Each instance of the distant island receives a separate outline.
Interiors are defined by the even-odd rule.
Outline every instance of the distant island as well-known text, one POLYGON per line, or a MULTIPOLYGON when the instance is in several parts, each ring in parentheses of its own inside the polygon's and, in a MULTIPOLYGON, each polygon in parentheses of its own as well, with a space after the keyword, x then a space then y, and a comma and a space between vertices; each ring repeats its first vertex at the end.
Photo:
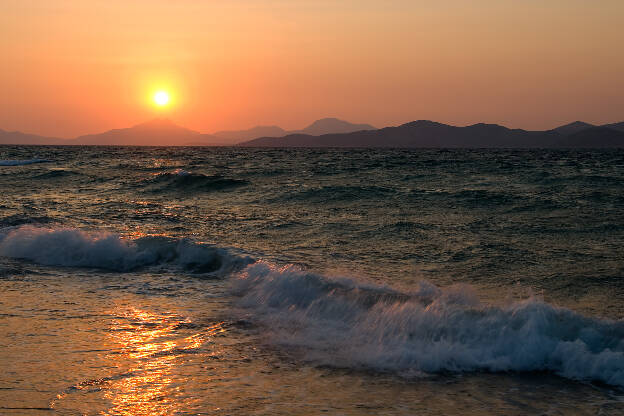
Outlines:
POLYGON ((235 131, 221 131, 212 134, 217 138, 231 140, 237 143, 254 139, 261 137, 282 137, 290 135, 299 134, 314 136, 329 134, 349 133, 366 130, 375 130, 376 128, 369 124, 355 124, 335 118, 323 118, 314 122, 301 130, 287 131, 278 126, 258 126, 247 130, 235 131))
POLYGON ((110 130, 103 133, 86 135, 71 139, 64 139, 0 130, 0 144, 57 145, 203 146, 278 147, 430 148, 624 148, 624 122, 603 125, 599 126, 577 121, 550 130, 536 131, 513 129, 498 125, 481 123, 463 127, 459 127, 426 120, 415 121, 398 126, 378 129, 368 124, 355 124, 334 118, 324 118, 316 121, 301 130, 287 131, 277 126, 258 126, 247 130, 233 131, 222 131, 211 134, 205 134, 179 126, 167 119, 157 119, 128 128, 110 130))
POLYGON ((548 131, 530 131, 519 129, 510 129, 499 125, 481 123, 464 127, 458 127, 426 120, 420 120, 394 127, 340 134, 328 134, 317 136, 301 134, 288 135, 284 137, 263 137, 241 143, 240 146, 251 147, 346 147, 399 148, 624 148, 624 122, 600 126, 596 126, 578 121, 548 131))
POLYGON ((107 145, 120 146, 124 145, 135 146, 229 146, 236 145, 244 141, 266 136, 281 137, 293 134, 303 134, 313 136, 328 134, 347 133, 363 130, 372 130, 376 128, 368 124, 355 124, 334 118, 326 118, 315 121, 301 130, 287 131, 277 126, 258 126, 247 130, 235 131, 222 131, 211 134, 205 134, 182 127, 167 119, 158 118, 129 128, 113 129, 102 133, 85 135, 72 139, 65 139, 28 134, 16 131, 11 132, 0 130, 0 144, 57 145, 107 145))

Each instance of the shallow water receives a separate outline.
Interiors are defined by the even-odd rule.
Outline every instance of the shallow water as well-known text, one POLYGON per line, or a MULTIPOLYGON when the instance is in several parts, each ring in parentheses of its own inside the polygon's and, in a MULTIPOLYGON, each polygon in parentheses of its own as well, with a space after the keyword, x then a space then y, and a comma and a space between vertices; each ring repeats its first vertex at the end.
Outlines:
POLYGON ((624 229, 624 152, 616 151, 279 150, 179 148, 26 147, 0 146, 0 314, 0 409, 7 414, 193 415, 198 414, 486 414, 621 414, 624 409, 624 303, 622 286, 624 229))

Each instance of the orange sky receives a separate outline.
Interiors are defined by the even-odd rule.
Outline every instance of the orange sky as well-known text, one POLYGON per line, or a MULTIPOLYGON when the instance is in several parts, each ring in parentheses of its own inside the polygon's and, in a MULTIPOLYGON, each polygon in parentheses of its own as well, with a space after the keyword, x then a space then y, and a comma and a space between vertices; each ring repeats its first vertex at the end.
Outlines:
POLYGON ((0 0, 0 125, 1 129, 67 137, 130 126, 163 114, 185 127, 208 133, 222 129, 238 129, 260 124, 276 124, 288 129, 299 128, 318 118, 332 116, 382 127, 422 118, 459 125, 481 122, 499 123, 511 127, 543 129, 578 119, 596 123, 624 121, 624 0, 546 0, 391 0, 383 1, 357 0, 123 0, 0 0), (155 109, 148 97, 159 87, 171 93, 171 105, 165 110, 155 109))

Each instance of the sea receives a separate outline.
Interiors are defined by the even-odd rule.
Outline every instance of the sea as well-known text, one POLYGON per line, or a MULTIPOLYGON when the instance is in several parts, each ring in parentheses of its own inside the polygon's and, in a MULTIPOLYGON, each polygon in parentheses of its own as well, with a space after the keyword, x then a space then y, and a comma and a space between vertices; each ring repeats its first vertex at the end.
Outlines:
POLYGON ((250 148, 160 147, 0 146, 0 415, 624 415, 624 150, 254 149, 250 148))

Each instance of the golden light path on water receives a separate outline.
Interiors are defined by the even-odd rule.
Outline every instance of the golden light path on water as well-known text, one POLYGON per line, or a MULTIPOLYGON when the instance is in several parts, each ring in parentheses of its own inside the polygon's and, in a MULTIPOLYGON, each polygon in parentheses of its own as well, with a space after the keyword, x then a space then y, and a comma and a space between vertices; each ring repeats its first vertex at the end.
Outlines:
MULTIPOLYGON (((130 307, 123 311, 109 311, 110 315, 117 317, 111 320, 108 336, 114 348, 105 357, 110 367, 121 369, 122 373, 118 375, 95 380, 90 380, 74 386, 70 390, 103 389, 105 398, 110 402, 110 407, 99 414, 114 416, 160 416, 171 415, 190 407, 200 399, 191 397, 184 392, 184 385, 175 374, 187 360, 215 335, 225 332, 224 322, 201 328, 199 332, 181 338, 178 329, 192 327, 191 321, 172 313, 156 313, 134 307, 130 307)), ((69 392, 63 392, 57 396, 57 401, 62 400, 69 392)), ((54 401, 50 407, 55 407, 54 401)))
MULTIPOLYGON (((543 373, 435 373, 404 379, 401 374, 382 374, 355 366, 318 366, 314 356, 334 352, 288 345, 288 339, 272 337, 282 324, 278 319, 261 325, 255 310, 244 309, 230 286, 238 276, 207 280, 191 271, 182 271, 165 255, 160 263, 136 271, 122 272, 42 265, 11 258, 0 258, 0 415, 200 415, 285 415, 337 414, 355 416, 374 414, 394 415, 489 414, 524 415, 528 414, 623 415, 624 405, 620 392, 543 373)), ((279 261, 323 264, 321 246, 348 263, 354 273, 380 269, 388 279, 408 277, 400 253, 410 245, 390 246, 398 242, 395 234, 384 234, 374 254, 360 250, 359 231, 345 236, 342 230, 352 224, 368 231, 373 227, 362 219, 393 210, 387 203, 378 206, 369 200, 371 211, 361 214, 358 200, 352 204, 340 198, 332 208, 340 212, 335 234, 326 234, 326 210, 314 205, 322 199, 315 194, 291 205, 282 201, 304 197, 287 189, 345 189, 344 198, 351 198, 352 182, 297 179, 298 168, 310 171, 318 162, 307 153, 287 155, 288 163, 272 153, 250 167, 248 155, 223 150, 200 153, 182 150, 113 151, 109 168, 84 167, 88 160, 100 158, 101 150, 86 150, 69 163, 67 189, 36 176, 58 172, 45 164, 28 166, 40 170, 11 176, 4 203, 21 214, 25 207, 45 207, 51 214, 64 205, 68 209, 57 213, 71 225, 73 216, 80 230, 119 233, 127 244, 158 243, 168 248, 187 238, 200 244, 202 238, 218 245, 279 255, 279 261), (241 178, 260 166, 241 195, 202 191, 201 196, 175 186, 179 174, 187 171, 209 182, 227 160, 226 177, 241 178), (157 174, 169 175, 166 188, 144 189, 157 174), (274 166, 284 168, 283 191, 275 191, 274 166), (91 183, 91 174, 107 178, 100 189, 91 183), (259 202, 273 197, 266 210, 259 202), (133 159, 134 168, 118 168, 133 159), (286 231, 277 232, 277 225, 289 224, 286 231), (308 219, 298 224, 301 212, 308 219), (117 195, 120 188, 133 190, 117 195), (352 252, 342 252, 350 243, 352 252), (368 256, 361 262, 358 253, 368 256)), ((404 223, 404 208, 393 211, 394 225, 418 224, 440 230, 415 247, 430 255, 439 248, 441 259, 467 255, 472 247, 482 249, 468 234, 446 241, 446 237, 471 224, 475 200, 452 199, 447 195, 461 195, 478 175, 445 187, 443 203, 466 204, 468 212, 448 213, 427 198, 419 209, 431 204, 426 223, 415 214, 414 222, 404 223)), ((591 315, 612 314, 618 318, 624 315, 617 296, 608 296, 617 287, 608 285, 599 290, 588 284, 586 294, 556 288, 558 303, 591 315)), ((436 153, 408 159, 410 172, 426 178, 432 162, 455 165, 462 160, 478 171, 480 167, 450 152, 448 157, 436 153)), ((570 288, 594 267, 604 273, 620 265, 607 251, 596 254, 597 262, 579 263, 565 287, 570 288)), ((360 162, 341 165, 342 152, 321 156, 345 172, 364 169, 369 153, 362 153, 360 162)), ((548 271, 561 264, 555 257, 543 268, 532 265, 527 269, 553 281, 548 271)), ((540 246, 559 251, 572 250, 576 243, 554 245, 560 237, 546 238, 540 246)), ((493 252, 496 258, 505 258, 508 240, 493 252)), ((490 292, 480 293, 489 300, 501 295, 496 283, 490 292)), ((556 160, 566 167, 580 162, 566 156, 556 160)), ((541 157, 532 168, 536 176, 543 174, 541 157)), ((433 184, 413 181, 414 189, 430 189, 433 184)), ((70 158, 55 149, 45 158, 70 158)), ((499 163, 498 155, 489 162, 478 155, 485 167, 499 163)), ((596 170, 596 177, 617 179, 606 171, 596 170)), ((398 181, 406 172, 400 168, 390 179, 398 181)), ((494 217, 473 217, 480 225, 494 217)), ((534 217, 518 217, 511 224, 517 224, 534 217)), ((551 176, 566 177, 568 167, 551 176)), ((522 245, 537 244, 538 240, 529 237, 522 245)), ((515 268, 503 276, 516 278, 515 268)), ((586 244, 606 238, 602 233, 586 244)), ((388 158, 398 164, 404 156, 388 158)), ((321 337, 325 321, 318 321, 321 337)), ((294 312, 284 309, 284 319, 294 312)), ((440 265, 429 263, 432 271, 440 265)))
POLYGON ((619 398, 594 387, 546 375, 498 374, 432 375, 428 377, 405 380, 395 375, 315 366, 286 346, 279 348, 264 343, 270 332, 245 320, 245 316, 227 310, 232 300, 217 294, 222 281, 182 280, 175 277, 145 280, 133 273, 129 278, 96 277, 80 280, 59 279, 38 274, 34 280, 0 281, 0 372, 0 414, 27 416, 50 414, 62 416, 267 415, 291 416, 296 415, 337 414, 352 416, 375 414, 402 416, 407 414, 430 415, 450 414, 477 415, 492 413, 519 416, 529 414, 563 414, 588 415, 621 415, 623 406, 619 398), (155 295, 176 288, 178 296, 155 295), (553 405, 564 412, 548 412, 553 405), (37 306, 27 302, 37 298, 37 306), (140 295, 149 290, 152 297, 140 295))

